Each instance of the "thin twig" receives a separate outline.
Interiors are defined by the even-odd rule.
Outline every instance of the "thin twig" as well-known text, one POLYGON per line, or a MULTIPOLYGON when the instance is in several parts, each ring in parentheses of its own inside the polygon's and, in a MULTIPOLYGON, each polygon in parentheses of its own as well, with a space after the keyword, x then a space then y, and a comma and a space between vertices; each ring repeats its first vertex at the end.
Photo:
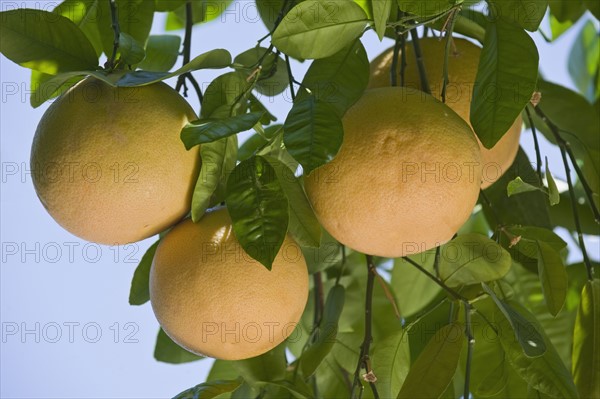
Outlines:
POLYGON ((290 93, 292 101, 294 101, 296 97, 294 89, 294 84, 295 80, 292 73, 289 56, 285 53, 285 58, 287 71, 288 75, 290 91, 290 93))
POLYGON ((418 33, 416 28, 410 30, 411 37, 413 45, 415 56, 420 78, 421 88, 422 91, 428 94, 431 94, 431 91, 428 80, 422 53, 419 40, 418 33))
POLYGON ((473 348, 475 343, 472 331, 471 324, 471 311, 472 307, 470 303, 467 302, 463 302, 464 306, 465 316, 465 333, 467 340, 467 351, 465 372, 464 389, 464 398, 468 398, 470 395, 470 386, 471 368, 473 348))
MULTIPOLYGON (((403 55, 405 51, 403 47, 405 41, 404 35, 400 34, 400 26, 398 25, 394 28, 396 37, 395 38, 395 42, 393 52, 392 65, 391 63, 390 76, 391 86, 397 86, 398 84, 397 79, 398 75, 397 73, 398 63, 398 59, 401 49, 403 55)), ((402 12, 399 8, 397 13, 398 19, 400 19, 402 12)), ((403 78, 401 84, 403 87, 403 78)))
POLYGON ((369 353, 372 340, 372 309, 373 289, 375 277, 375 266, 372 256, 366 254, 367 271, 368 271, 366 296, 365 303, 365 329, 364 338, 360 350, 359 358, 355 372, 351 393, 351 398, 358 398, 362 397, 363 386, 360 382, 360 371, 364 368, 366 372, 365 377, 369 384, 375 399, 379 399, 379 395, 376 387, 374 383, 376 379, 370 366, 370 362, 369 353))
POLYGON ((344 245, 340 243, 340 247, 342 258, 342 262, 340 267, 340 271, 337 276, 335 284, 338 285, 340 284, 340 280, 343 274, 345 268, 346 262, 346 249, 344 245))
POLYGON ((528 118, 529 123, 532 133, 534 141, 534 145, 536 154, 536 171, 541 184, 543 180, 541 171, 542 163, 541 153, 540 149, 537 135, 537 131, 534 124, 533 119, 528 107, 525 107, 525 111, 528 118))
POLYGON ((323 316, 324 304, 323 286, 322 275, 320 271, 313 275, 315 302, 314 315, 313 324, 315 328, 320 325, 323 316))
POLYGON ((446 22, 444 26, 447 28, 446 33, 446 39, 444 60, 443 73, 443 82, 441 94, 442 102, 445 103, 446 99, 447 84, 449 83, 449 69, 448 65, 450 53, 450 50, 453 45, 452 40, 453 40, 452 35, 456 19, 456 15, 458 14, 459 8, 454 8, 450 13, 446 22))
MULTIPOLYGON (((194 22, 193 17, 193 8, 191 0, 187 0, 186 5, 186 16, 185 33, 183 45, 183 66, 189 63, 191 59, 191 52, 192 30, 194 22)), ((191 72, 186 72, 178 77, 175 90, 180 91, 183 86, 184 91, 183 96, 188 97, 188 89, 186 81, 190 81, 196 92, 201 105, 203 101, 203 96, 201 88, 191 72)))
POLYGON ((462 296, 457 292, 448 286, 428 271, 425 268, 406 256, 401 259, 403 259, 416 268, 430 279, 439 286, 451 295, 454 299, 459 301, 468 302, 468 300, 462 296))
POLYGON ((120 35, 120 27, 118 19, 118 13, 117 6, 115 0, 109 0, 111 15, 112 27, 114 34, 113 49, 112 54, 109 60, 105 64, 105 68, 111 70, 115 68, 116 64, 116 58, 119 47, 120 35))

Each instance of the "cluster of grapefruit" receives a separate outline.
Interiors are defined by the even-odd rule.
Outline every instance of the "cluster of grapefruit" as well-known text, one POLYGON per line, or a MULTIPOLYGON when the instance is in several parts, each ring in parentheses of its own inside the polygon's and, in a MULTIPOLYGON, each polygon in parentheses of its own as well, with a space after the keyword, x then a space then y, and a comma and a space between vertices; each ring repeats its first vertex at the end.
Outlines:
MULTIPOLYGON (((198 146, 187 152, 179 138, 182 127, 197 117, 185 100, 163 82, 135 88, 116 88, 90 77, 75 85, 52 104, 43 117, 35 134, 31 158, 34 186, 43 205, 61 226, 85 240, 112 245, 138 241, 165 231, 154 257, 150 274, 150 294, 153 310, 164 331, 175 341, 194 353, 224 359, 240 359, 260 355, 284 341, 293 331, 306 305, 308 290, 308 270, 299 245, 288 236, 269 271, 245 253, 234 234, 231 220, 225 208, 210 211, 196 224, 187 217, 201 162, 198 146)), ((469 216, 477 199, 486 164, 493 163, 503 172, 512 162, 518 148, 521 123, 520 119, 493 149, 484 149, 469 126, 470 98, 466 90, 445 104, 421 91, 416 67, 407 68, 403 87, 390 87, 389 73, 393 51, 389 49, 372 62, 370 88, 343 118, 344 142, 336 159, 305 177, 306 192, 322 225, 340 242, 356 250, 377 256, 396 257, 425 250, 448 241, 469 216)), ((457 39, 449 61, 450 82, 458 87, 475 81, 480 49, 468 41, 457 39)), ((443 44, 433 38, 421 41, 427 73, 434 88, 442 79, 443 44)), ((414 56, 407 45, 406 56, 409 65, 414 65, 414 56)), ((483 176, 483 188, 494 181, 483 176)))

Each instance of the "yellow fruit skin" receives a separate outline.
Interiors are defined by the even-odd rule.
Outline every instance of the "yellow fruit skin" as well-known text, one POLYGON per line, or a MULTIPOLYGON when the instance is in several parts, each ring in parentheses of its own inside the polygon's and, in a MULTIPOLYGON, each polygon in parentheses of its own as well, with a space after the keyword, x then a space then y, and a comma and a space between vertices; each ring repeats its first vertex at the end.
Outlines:
POLYGON ((175 226, 162 240, 157 249, 150 273, 150 294, 153 310, 164 331, 176 342, 190 351, 202 355, 221 359, 234 360, 257 356, 275 347, 292 333, 304 310, 308 294, 308 276, 306 263, 299 246, 288 236, 284 241, 270 271, 246 254, 235 237, 229 216, 224 208, 208 213, 196 224, 188 219, 175 226))
POLYGON ((397 257, 424 251, 449 240, 469 216, 478 198, 481 175, 480 152, 474 136, 468 125, 448 107, 427 94, 397 87, 368 90, 343 117, 344 139, 341 149, 333 161, 316 170, 305 179, 305 187, 320 222, 331 235, 347 246, 368 254, 389 257, 397 257))
POLYGON ((187 151, 180 139, 181 128, 196 117, 192 109, 178 93, 164 83, 134 88, 115 88, 93 78, 87 78, 68 91, 52 104, 40 121, 32 144, 31 163, 34 187, 41 201, 52 217, 67 230, 79 237, 90 241, 112 245, 138 241, 156 234, 176 223, 189 212, 191 197, 200 167, 199 147, 187 151))
MULTIPOLYGON (((470 124, 470 110, 472 90, 475 83, 481 50, 478 46, 465 39, 453 38, 455 49, 451 49, 448 61, 448 68, 449 82, 447 86, 446 104, 470 124)), ((483 168, 482 189, 487 188, 501 177, 512 164, 518 151, 523 119, 519 116, 511 127, 493 148, 487 150, 478 140, 482 154, 483 168)), ((443 85, 443 62, 445 51, 445 40, 441 41, 435 38, 425 38, 420 40, 424 63, 433 96, 441 100, 441 93, 443 85)), ((390 72, 393 56, 393 46, 375 58, 371 63, 371 73, 368 88, 390 87, 390 72)), ((415 90, 421 90, 420 78, 416 64, 412 43, 408 43, 406 47, 406 55, 407 67, 405 71, 404 85, 415 90)), ((397 81, 400 86, 400 66, 397 70, 397 81)))

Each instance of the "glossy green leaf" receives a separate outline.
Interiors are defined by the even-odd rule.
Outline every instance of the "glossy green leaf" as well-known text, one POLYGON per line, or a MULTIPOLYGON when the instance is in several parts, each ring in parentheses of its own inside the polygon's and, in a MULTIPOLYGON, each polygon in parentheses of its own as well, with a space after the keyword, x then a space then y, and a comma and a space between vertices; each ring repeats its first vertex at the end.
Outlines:
POLYGON ((31 74, 31 85, 33 92, 30 97, 30 104, 33 108, 37 108, 46 101, 63 93, 83 78, 82 74, 73 76, 61 74, 57 75, 49 75, 32 69, 31 74))
POLYGON ((541 183, 527 156, 524 151, 520 149, 513 164, 497 182, 485 190, 485 195, 494 209, 493 213, 489 208, 487 199, 480 201, 482 205, 487 219, 491 226, 498 224, 513 224, 548 228, 552 228, 549 212, 549 205, 546 194, 537 191, 525 193, 509 197, 507 195, 506 187, 509 182, 519 176, 527 183, 538 187, 541 183), (495 215, 500 215, 502 220, 497 220, 495 215))
POLYGON ((439 329, 411 366, 397 398, 402 399, 431 398, 437 398, 441 396, 451 382, 457 367, 463 343, 465 339, 463 331, 460 325, 456 323, 452 323, 439 329))
POLYGON ((286 63, 280 56, 273 52, 266 54, 268 50, 267 48, 256 46, 236 56, 233 62, 233 67, 237 70, 241 71, 247 77, 254 76, 258 73, 258 77, 256 83, 256 90, 260 93, 267 96, 272 97, 282 93, 289 85, 289 80, 286 63), (257 72, 258 63, 262 60, 260 71, 261 72, 257 72))
POLYGON ((0 34, 2 38, 0 42, 0 52, 10 60, 24 67, 36 70, 49 74, 79 70, 94 70, 99 65, 95 49, 84 33, 69 19, 60 15, 40 10, 26 9, 16 9, 0 13, 2 24, 0 24, 0 34))
POLYGON ((52 12, 63 16, 74 22, 87 37, 94 48, 98 58, 102 53, 102 41, 98 27, 99 16, 98 13, 100 0, 65 0, 55 8, 52 12))
POLYGON ((542 290, 550 313, 555 316, 559 313, 564 304, 566 298, 568 286, 568 280, 566 271, 559 253, 546 243, 538 241, 538 271, 540 280, 542 284, 542 290))
POLYGON ((456 1, 440 0, 397 0, 397 4, 402 11, 421 17, 428 17, 442 14, 450 10, 456 1))
POLYGON ((514 242, 510 245, 523 254, 531 258, 537 258, 539 248, 538 246, 538 242, 542 242, 558 253, 568 245, 564 240, 550 229, 541 228, 533 226, 506 226, 505 229, 510 235, 510 237, 514 242))
MULTIPOLYGON (((120 32, 128 34, 144 48, 147 41, 152 25, 155 7, 155 0, 114 0, 116 1, 120 32)), ((109 45, 108 49, 113 49, 109 45)))
POLYGON ((267 144, 269 139, 270 140, 276 135, 280 133, 282 126, 278 124, 276 125, 272 125, 265 128, 262 134, 257 133, 249 137, 240 147, 238 153, 238 160, 241 161, 246 159, 253 155, 256 151, 267 144))
MULTIPOLYGON (((224 13, 232 2, 232 0, 194 0, 192 3, 192 19, 194 24, 202 23, 212 21, 216 19, 224 13)), ((167 30, 185 29, 186 13, 186 9, 185 4, 182 4, 167 15, 167 30)), ((228 17, 223 15, 224 21, 228 21, 224 18, 230 18, 230 23, 239 20, 239 16, 235 17, 230 15, 228 17)), ((239 13, 239 9, 235 11, 239 13)))
POLYGON ((574 380, 581 398, 589 398, 600 397, 600 357, 598 354, 598 348, 600 348, 600 279, 595 279, 586 283, 582 291, 573 334, 573 347, 572 372, 574 380))
POLYGON ((196 57, 181 68, 171 73, 163 72, 135 71, 125 74, 122 78, 117 81, 116 85, 122 87, 128 87, 148 85, 189 72, 200 69, 219 69, 227 67, 231 62, 231 57, 228 51, 223 49, 215 49, 202 54, 196 57))
POLYGON ((150 35, 146 47, 146 58, 137 66, 143 70, 157 72, 167 72, 175 65, 179 56, 179 51, 181 44, 181 37, 174 35, 150 35))
POLYGON ((588 99, 594 101, 600 94, 597 83, 595 80, 595 74, 600 62, 600 40, 593 22, 588 20, 582 27, 572 47, 568 57, 569 61, 568 66, 569 73, 576 85, 579 91, 588 99))
POLYGON ((264 156, 273 167, 289 203, 289 231, 299 245, 307 247, 319 247, 321 242, 321 228, 299 179, 294 175, 294 171, 283 163, 271 156, 264 156))
POLYGON ((352 44, 332 56, 313 61, 304 77, 302 85, 309 90, 300 90, 297 97, 297 102, 314 95, 319 100, 327 103, 332 106, 340 117, 359 99, 368 85, 369 73, 369 62, 366 51, 359 39, 352 44))
POLYGON ((330 290, 326 299, 322 318, 320 324, 315 332, 315 339, 302 354, 299 360, 300 364, 300 368, 304 377, 307 378, 312 375, 327 355, 331 350, 335 342, 338 329, 338 322, 344 306, 345 294, 345 288, 341 285, 335 285, 330 290))
POLYGON ((441 280, 451 287, 475 284, 497 280, 503 277, 510 269, 512 262, 510 254, 494 241, 480 234, 469 233, 459 236, 441 247, 439 270, 441 280))
POLYGON ((507 196, 510 197, 514 195, 523 193, 527 192, 538 191, 544 192, 545 191, 541 188, 525 182, 523 180, 521 177, 517 177, 508 183, 507 188, 507 196))
POLYGON ((239 378, 235 380, 221 380, 209 381, 195 386, 176 395, 173 399, 211 399, 216 398, 225 393, 233 392, 242 384, 243 380, 239 378))
POLYGON ((198 222, 208 208, 215 205, 224 200, 225 196, 227 178, 229 174, 235 168, 237 155, 237 136, 230 136, 230 137, 206 144, 202 145, 200 150, 200 154, 202 161, 201 169, 193 193, 191 209, 191 217, 194 222, 198 222))
POLYGON ((315 59, 331 56, 350 44, 362 34, 368 21, 367 16, 360 6, 352 1, 342 0, 306 0, 296 5, 283 19, 273 34, 272 43, 280 50, 293 57, 303 59, 315 59))
POLYGON ((197 145, 213 142, 250 129, 257 124, 263 115, 263 113, 253 112, 220 119, 201 119, 187 124, 181 131, 181 138, 187 150, 192 148, 197 145))
POLYGON ((188 351, 177 344, 166 334, 162 328, 159 331, 154 352, 154 357, 157 361, 173 364, 181 364, 203 359, 204 358, 188 351))
POLYGON ((327 163, 333 159, 340 149, 343 138, 343 128, 341 118, 337 115, 333 106, 326 102, 319 100, 314 96, 310 96, 295 102, 284 123, 284 142, 288 151, 302 166, 306 175, 310 174, 314 169, 327 163))
MULTIPOLYGON (((517 311, 506 302, 499 299, 488 285, 483 284, 484 291, 491 297, 497 306, 498 311, 502 313, 510 326, 511 331, 521 349, 520 350, 525 356, 532 358, 542 356, 546 351, 546 344, 538 329, 527 319, 519 312, 517 311)), ((505 335, 511 335, 507 333, 505 335)))
POLYGON ((530 100, 535 88, 538 74, 538 65, 539 57, 537 49, 531 37, 523 30, 499 18, 496 22, 488 24, 473 92, 473 98, 471 105, 470 121, 478 137, 486 148, 492 148, 509 129, 530 100))
MULTIPOLYGON (((394 265, 391 274, 391 285, 394 292, 401 315, 406 318, 411 316, 422 310, 441 292, 441 288, 422 273, 402 258, 398 258, 394 260, 394 265)), ((431 273, 434 273, 435 248, 418 254, 408 257, 414 261, 431 273)))
POLYGON ((121 58, 126 64, 131 65, 137 64, 144 60, 145 56, 145 51, 142 45, 136 41, 133 37, 128 34, 122 31, 119 36, 119 49, 121 56, 121 58))
POLYGON ((375 30, 380 40, 382 40, 385 34, 386 29, 386 25, 392 8, 393 0, 371 0, 375 30))
POLYGON ((238 164, 230 175, 227 183, 226 198, 227 207, 233 223, 233 230, 243 249, 252 257, 269 269, 279 250, 287 233, 289 217, 288 210, 288 201, 275 172, 272 166, 262 157, 254 156, 238 164))
MULTIPOLYGON (((569 399, 578 397, 577 391, 570 374, 552 345, 547 338, 542 337, 547 349, 543 355, 533 358, 526 356, 518 342, 516 342, 512 328, 498 309, 494 317, 499 333, 500 342, 507 356, 509 362, 518 375, 526 381, 533 388, 552 397, 569 399)), ((533 331, 540 331, 541 329, 534 316, 517 303, 511 302, 509 306, 518 309, 518 313, 522 315, 525 324, 521 327, 533 331)))
POLYGON ((545 14, 548 7, 548 0, 487 0, 488 3, 492 12, 496 18, 500 17, 514 22, 521 27, 529 31, 534 32, 537 30, 545 14))
POLYGON ((560 201, 560 192, 559 192, 555 181, 551 173, 548 164, 548 160, 546 156, 546 176, 548 188, 549 201, 551 206, 557 205, 560 201))
POLYGON ((228 72, 219 76, 211 82, 205 91, 201 111, 201 118, 223 118, 238 114, 245 112, 245 107, 246 103, 242 100, 243 94, 249 91, 251 86, 241 74, 237 72, 228 72))
POLYGON ((404 330, 398 330, 391 335, 380 341, 374 343, 372 354, 372 366, 374 373, 377 377, 377 387, 382 398, 392 398, 397 396, 406 377, 409 371, 410 365, 410 353, 408 336, 404 330))
POLYGON ((550 10, 552 15, 560 22, 569 21, 573 23, 577 21, 585 11, 585 8, 582 0, 549 0, 550 10))
POLYGON ((142 305, 150 300, 149 283, 149 276, 151 267, 156 250, 160 241, 157 241, 149 247, 146 251, 136 269, 134 273, 131 285, 129 300, 129 305, 142 305))

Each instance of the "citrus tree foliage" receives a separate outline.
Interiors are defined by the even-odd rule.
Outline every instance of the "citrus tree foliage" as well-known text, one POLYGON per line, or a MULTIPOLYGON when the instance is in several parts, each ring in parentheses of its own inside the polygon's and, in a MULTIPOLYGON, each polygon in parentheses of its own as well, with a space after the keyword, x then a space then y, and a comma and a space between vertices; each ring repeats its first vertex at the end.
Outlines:
MULTIPOLYGON (((179 394, 176 398, 324 398, 369 397, 394 398, 525 397, 600 398, 600 286, 595 263, 587 257, 581 234, 600 236, 598 208, 600 188, 600 108, 598 2, 565 0, 396 0, 254 0, 268 34, 239 55, 217 47, 202 54, 190 54, 191 26, 215 19, 233 2, 229 0, 65 0, 53 10, 13 9, 1 13, 1 54, 31 71, 31 105, 36 108, 90 74, 114 86, 130 87, 146 85, 174 77, 192 96, 195 78, 201 69, 219 69, 223 72, 201 94, 200 118, 182 129, 181 140, 188 149, 201 144, 202 168, 193 196, 191 217, 198 222, 206 210, 225 201, 233 221, 234 232, 247 253, 269 268, 288 231, 302 247, 313 281, 308 307, 294 333, 280 346, 256 358, 239 361, 215 361, 207 380, 179 394), (453 240, 437 248, 401 259, 370 258, 342 246, 322 230, 306 197, 298 170, 307 174, 334 159, 343 141, 342 115, 364 92, 369 78, 369 61, 361 39, 367 35, 396 39, 398 46, 416 28, 447 40, 454 32, 480 42, 483 47, 471 105, 471 125, 485 148, 494 146, 520 114, 528 126, 560 148, 568 178, 568 190, 560 190, 540 152, 531 161, 521 149, 509 171, 482 194, 473 215, 453 240), (538 51, 530 35, 542 35, 551 42, 572 28, 579 30, 567 64, 577 92, 540 77, 538 51), (259 98, 277 95, 287 90, 295 100, 285 120, 278 123, 259 98), (167 13, 166 35, 149 35, 155 13, 167 13), (290 63, 292 59, 311 63, 304 78, 295 75, 290 63), (577 238, 569 246, 552 229, 561 226, 577 238), (584 263, 567 264, 567 254, 583 250, 584 263), (255 133, 239 147, 236 134, 250 130, 255 133), (539 27, 545 15, 550 29, 539 27), (179 62, 183 43, 183 65, 179 62)), ((134 273, 129 303, 140 306, 149 300, 148 279, 156 244, 152 245, 134 273)), ((161 362, 180 363, 202 360, 179 346, 160 330, 154 355, 161 362)))

